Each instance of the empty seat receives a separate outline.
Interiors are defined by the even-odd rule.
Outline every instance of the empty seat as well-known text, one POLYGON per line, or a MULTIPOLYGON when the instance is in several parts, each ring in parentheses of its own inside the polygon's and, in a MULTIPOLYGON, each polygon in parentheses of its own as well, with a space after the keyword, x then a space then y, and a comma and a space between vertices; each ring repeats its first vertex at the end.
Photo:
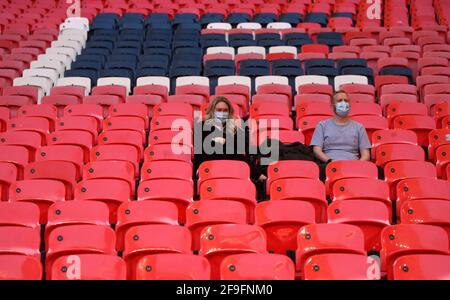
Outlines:
POLYGON ((223 280, 294 280, 295 274, 295 267, 292 261, 287 257, 282 255, 272 254, 247 253, 245 254, 235 254, 224 258, 220 266, 220 279, 223 280))
POLYGON ((125 245, 123 255, 124 259, 127 264, 127 273, 128 279, 136 279, 136 273, 140 260, 147 255, 153 254, 172 253, 176 253, 189 254, 191 250, 191 235, 188 229, 184 227, 174 225, 158 224, 156 225, 143 225, 130 228, 125 235, 125 245))
POLYGON ((103 254, 93 254, 82 254, 61 256, 54 261, 51 270, 51 276, 52 280, 126 280, 126 266, 124 261, 118 256, 103 254))
POLYGON ((305 225, 299 230, 297 238, 298 247, 296 253, 296 271, 300 271, 303 279, 305 272, 306 262, 311 258, 318 254, 337 253, 343 253, 365 255, 364 244, 364 236, 362 231, 357 226, 345 224, 313 224, 311 225, 305 225))
POLYGON ((171 179, 159 179, 157 180, 150 180, 141 182, 138 189, 138 200, 157 200, 168 201, 173 203, 177 205, 179 213, 179 220, 180 224, 185 224, 186 216, 185 217, 186 208, 189 204, 193 202, 193 183, 185 180, 171 179), (175 185, 178 189, 172 189, 175 185))
POLYGON ((384 144, 377 147, 376 152, 376 164, 379 166, 385 166, 388 162, 395 161, 425 161, 425 155, 424 151, 420 146, 412 144, 384 144))
POLYGON ((363 231, 365 240, 365 248, 366 252, 375 251, 381 251, 381 246, 380 233, 383 228, 390 225, 390 215, 391 213, 386 205, 378 201, 368 200, 349 200, 345 201, 334 201, 328 208, 328 222, 330 223, 349 224, 357 226, 363 231))
POLYGON ((124 238, 127 231, 134 226, 156 224, 178 225, 178 210, 175 204, 164 201, 131 201, 129 202, 125 202, 120 205, 117 210, 117 218, 116 231, 117 243, 116 247, 117 251, 124 251, 124 238))
POLYGON ((432 163, 423 161, 395 161, 385 164, 385 181, 389 184, 390 194, 391 199, 397 199, 397 191, 396 187, 399 182, 404 179, 413 178, 424 178, 422 177, 432 178, 436 179, 436 167, 432 163))
POLYGON ((0 264, 1 280, 42 280, 42 266, 39 258, 32 257, 23 255, 13 254, 4 254, 0 256, 0 264))
POLYGON ((200 251, 200 236, 203 229, 208 226, 218 224, 247 224, 247 214, 245 206, 243 204, 236 201, 224 200, 203 200, 201 201, 197 201, 189 205, 186 210, 186 225, 192 233, 192 247, 193 251, 200 251))
POLYGON ((116 255, 115 248, 115 232, 110 228, 105 226, 89 225, 72 225, 55 228, 51 233, 49 237, 48 248, 46 255, 46 273, 47 279, 52 279, 52 274, 51 270, 53 265, 57 259, 65 255, 92 254, 99 254, 116 255))
POLYGON ((421 254, 440 254, 449 255, 449 241, 447 233, 443 229, 436 226, 429 225, 407 224, 399 224, 386 227, 381 233, 382 245, 381 255, 382 271, 387 271, 388 279, 393 279, 393 265, 396 260, 406 255, 421 254), (420 235, 420 239, 414 238, 420 235))
POLYGON ((450 277, 449 271, 450 267, 450 255, 428 254, 423 254, 410 255, 405 255, 395 260, 393 266, 393 280, 448 280, 450 277))
POLYGON ((197 255, 177 253, 163 253, 161 254, 155 254, 142 257, 137 265, 136 276, 136 280, 209 280, 211 275, 211 270, 210 265, 207 259, 197 255))
POLYGON ((200 242, 200 250, 199 254, 207 258, 211 266, 211 279, 215 280, 220 279, 220 267, 223 260, 228 256, 233 254, 254 253, 267 253, 265 232, 260 227, 251 225, 232 224, 211 225, 202 230, 200 242))
POLYGON ((292 200, 284 200, 282 201, 267 201, 259 203, 256 208, 256 225, 260 226, 265 230, 267 237, 267 248, 269 252, 274 253, 293 256, 293 254, 297 248, 297 232, 303 225, 315 223, 315 211, 314 207, 311 203, 292 200))
POLYGON ((247 212, 247 221, 253 224, 254 220, 254 208, 256 204, 256 189, 254 185, 251 181, 247 180, 237 179, 226 178, 222 179, 215 179, 209 180, 202 185, 199 193, 202 200, 226 199, 231 200, 238 201, 242 203, 246 206, 247 212))
POLYGON ((47 212, 50 205, 56 202, 63 201, 65 200, 66 191, 63 183, 55 180, 37 179, 25 180, 15 182, 11 185, 9 197, 10 201, 26 201, 38 205, 40 210, 40 224, 47 224, 47 212))
POLYGON ((346 253, 328 253, 326 254, 319 254, 311 256, 310 258, 306 260, 304 268, 304 279, 307 280, 380 280, 380 269, 378 263, 372 258, 368 257, 365 255, 346 253))
POLYGON ((326 222, 326 210, 327 204, 325 187, 323 183, 317 179, 301 178, 286 178, 284 179, 280 179, 271 184, 270 193, 271 200, 292 200, 308 202, 314 205, 315 210, 316 222, 326 222))

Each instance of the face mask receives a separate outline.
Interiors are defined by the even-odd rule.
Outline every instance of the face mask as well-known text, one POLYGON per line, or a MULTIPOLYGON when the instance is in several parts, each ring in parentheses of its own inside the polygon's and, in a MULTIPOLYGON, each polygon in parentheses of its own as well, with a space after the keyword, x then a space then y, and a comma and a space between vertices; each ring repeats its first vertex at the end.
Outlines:
POLYGON ((229 115, 228 112, 214 112, 214 117, 219 120, 223 122, 224 121, 226 121, 226 118, 227 120, 229 115))
POLYGON ((335 105, 335 111, 338 116, 343 117, 347 117, 347 114, 348 116, 350 110, 350 106, 348 102, 342 101, 341 101, 336 104, 335 105))

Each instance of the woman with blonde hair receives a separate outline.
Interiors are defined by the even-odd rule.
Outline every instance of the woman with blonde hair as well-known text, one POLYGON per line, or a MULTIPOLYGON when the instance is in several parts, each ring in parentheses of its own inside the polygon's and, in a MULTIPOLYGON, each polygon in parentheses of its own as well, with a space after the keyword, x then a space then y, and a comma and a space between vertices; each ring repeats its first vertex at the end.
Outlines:
POLYGON ((218 96, 209 104, 202 122, 197 124, 194 132, 195 136, 195 147, 194 166, 196 170, 202 162, 212 160, 238 160, 247 162, 250 166, 252 173, 255 169, 248 154, 249 150, 248 133, 246 129, 241 127, 241 123, 239 118, 236 114, 232 104, 226 97, 218 96))

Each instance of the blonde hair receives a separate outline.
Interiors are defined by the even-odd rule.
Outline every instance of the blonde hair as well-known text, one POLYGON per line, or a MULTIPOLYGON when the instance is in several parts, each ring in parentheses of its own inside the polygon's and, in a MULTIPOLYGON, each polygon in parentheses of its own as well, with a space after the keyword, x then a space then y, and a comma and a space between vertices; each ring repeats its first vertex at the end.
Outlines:
POLYGON ((215 122, 214 113, 215 109, 217 105, 218 104, 222 102, 226 104, 228 108, 229 113, 229 117, 226 121, 226 128, 227 132, 235 134, 234 133, 237 131, 235 111, 231 102, 225 97, 221 96, 216 96, 211 102, 208 107, 204 118, 205 122, 210 124, 215 122))

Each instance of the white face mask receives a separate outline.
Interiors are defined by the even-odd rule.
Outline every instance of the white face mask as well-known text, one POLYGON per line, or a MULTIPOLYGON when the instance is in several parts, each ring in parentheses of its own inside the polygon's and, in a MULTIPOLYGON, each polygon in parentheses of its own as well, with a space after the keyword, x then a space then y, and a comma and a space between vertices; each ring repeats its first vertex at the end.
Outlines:
POLYGON ((335 104, 335 111, 338 116, 343 117, 347 117, 349 113, 350 109, 350 106, 348 102, 344 101, 341 101, 335 104))
POLYGON ((215 112, 214 113, 214 117, 220 121, 224 122, 225 121, 228 119, 229 115, 229 113, 227 112, 221 112, 217 111, 215 112))

